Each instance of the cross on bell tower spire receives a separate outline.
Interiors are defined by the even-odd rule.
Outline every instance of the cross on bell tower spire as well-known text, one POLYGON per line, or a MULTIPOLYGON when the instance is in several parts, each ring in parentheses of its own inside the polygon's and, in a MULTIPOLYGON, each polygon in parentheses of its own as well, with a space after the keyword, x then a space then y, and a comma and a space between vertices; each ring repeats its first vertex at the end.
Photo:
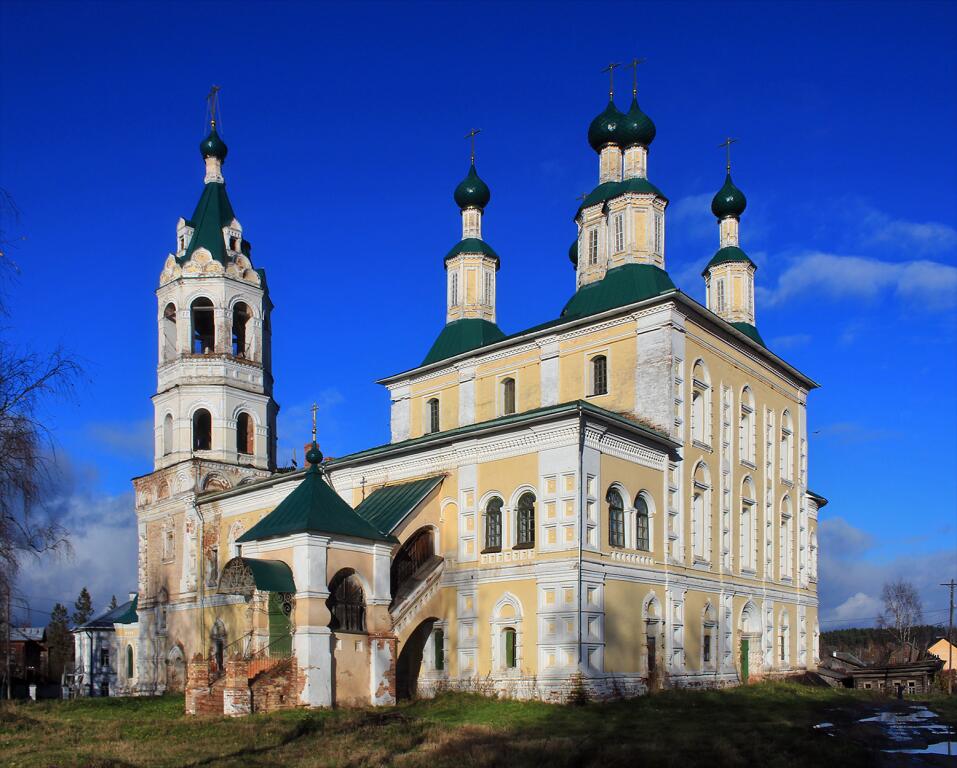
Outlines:
POLYGON ((472 129, 465 137, 466 139, 470 139, 470 161, 472 166, 476 165, 475 164, 475 138, 481 131, 481 129, 472 129))
POLYGON ((731 167, 731 152, 730 150, 731 144, 735 143, 739 140, 728 136, 717 148, 726 148, 726 170, 730 175, 731 167))
POLYGON ((622 65, 619 63, 612 62, 607 65, 601 72, 608 72, 610 79, 609 99, 613 101, 614 93, 614 85, 613 78, 615 69, 622 65))
POLYGON ((315 443, 317 436, 317 416, 318 406, 314 401, 311 408, 312 418, 312 442, 315 443))
POLYGON ((218 85, 212 85, 206 99, 211 128, 215 129, 217 121, 217 116, 219 112, 218 95, 220 88, 218 85))
POLYGON ((645 57, 640 58, 633 58, 632 62, 625 67, 633 70, 633 98, 637 98, 637 77, 638 65, 648 61, 645 57))

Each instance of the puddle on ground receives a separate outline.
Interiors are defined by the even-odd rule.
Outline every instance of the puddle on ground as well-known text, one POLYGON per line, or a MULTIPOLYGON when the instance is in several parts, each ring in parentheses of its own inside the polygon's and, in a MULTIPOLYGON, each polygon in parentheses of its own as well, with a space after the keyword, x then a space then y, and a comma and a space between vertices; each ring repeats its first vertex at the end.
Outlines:
POLYGON ((823 722, 812 726, 816 729, 825 729, 834 727, 833 723, 827 722, 823 722))
POLYGON ((957 756, 957 741, 945 741, 929 745, 923 748, 895 749, 886 749, 882 751, 888 753, 911 754, 940 755, 944 755, 957 756))

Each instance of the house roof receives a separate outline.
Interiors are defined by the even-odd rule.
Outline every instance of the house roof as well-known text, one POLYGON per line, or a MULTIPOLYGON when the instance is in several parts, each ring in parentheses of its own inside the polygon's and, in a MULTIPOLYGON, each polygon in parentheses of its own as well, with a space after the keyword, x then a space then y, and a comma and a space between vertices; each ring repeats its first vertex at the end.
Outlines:
POLYGON ((194 230, 181 262, 188 261, 196 250, 201 247, 207 249, 214 259, 225 266, 227 262, 227 256, 223 228, 231 224, 236 217, 226 192, 225 182, 207 182, 191 218, 188 223, 194 230))
POLYGON ((85 623, 75 628, 74 631, 86 629, 113 629, 115 624, 129 624, 136 623, 138 619, 137 609, 138 595, 131 600, 117 606, 116 608, 109 610, 85 623))
POLYGON ((225 564, 218 591, 222 594, 242 594, 251 593, 253 586, 260 591, 294 593, 296 589, 292 572, 288 564, 282 561, 240 557, 235 557, 225 564), (243 589, 237 589, 237 584, 243 585, 243 589), (234 579, 227 576, 230 570, 234 579), (227 588, 227 583, 233 586, 227 588))
POLYGON ((444 476, 441 475, 379 488, 374 491, 356 507, 355 512, 379 530, 390 533, 442 482, 444 476))
POLYGON ((237 540, 241 543, 291 535, 299 533, 311 533, 337 535, 377 541, 394 541, 393 537, 383 533, 357 514, 327 483, 317 463, 313 463, 305 473, 302 482, 280 504, 237 540))
POLYGON ((10 642, 44 642, 46 631, 44 627, 10 627, 10 642))

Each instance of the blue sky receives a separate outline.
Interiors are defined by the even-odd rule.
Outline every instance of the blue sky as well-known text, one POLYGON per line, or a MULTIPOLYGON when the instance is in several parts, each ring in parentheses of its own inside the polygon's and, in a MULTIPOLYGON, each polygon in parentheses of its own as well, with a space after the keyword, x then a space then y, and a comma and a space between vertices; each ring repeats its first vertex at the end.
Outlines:
MULTIPOLYGON (((257 265, 267 269, 274 303, 274 361, 282 459, 309 436, 308 404, 318 400, 322 449, 332 456, 388 441, 388 399, 374 379, 417 365, 444 323, 443 256, 461 231, 451 192, 468 168, 467 130, 479 127, 477 168, 492 190, 483 233, 502 258, 498 295, 499 325, 508 333, 554 317, 575 288, 568 255, 577 196, 596 185, 597 158, 584 140, 588 123, 606 104, 605 63, 643 56, 639 100, 659 129, 650 153, 649 178, 668 195, 667 267, 678 286, 703 302, 701 268, 717 247, 717 229, 707 205, 723 179, 722 138, 735 135, 734 176, 750 202, 741 224, 742 245, 759 265, 758 326, 771 348, 824 385, 810 396, 810 486, 832 500, 822 515, 822 604, 826 627, 867 623, 876 613, 881 582, 902 574, 920 584, 930 621, 944 619, 945 592, 935 584, 957 575, 957 149, 957 5, 950 3, 537 4, 49 3, 0 4, 0 184, 12 193, 23 215, 4 224, 22 238, 12 253, 23 273, 8 289, 7 336, 27 348, 49 349, 61 344, 81 359, 88 373, 73 402, 48 409, 66 483, 56 499, 75 538, 72 558, 27 564, 21 589, 41 612, 89 583, 98 606, 136 586, 130 477, 149 471, 156 346, 154 288, 180 216, 190 216, 203 184, 197 144, 204 134, 204 97, 213 82, 222 87, 222 134, 230 148, 224 176, 257 265)), ((626 109, 630 87, 622 75, 617 102, 626 109)))

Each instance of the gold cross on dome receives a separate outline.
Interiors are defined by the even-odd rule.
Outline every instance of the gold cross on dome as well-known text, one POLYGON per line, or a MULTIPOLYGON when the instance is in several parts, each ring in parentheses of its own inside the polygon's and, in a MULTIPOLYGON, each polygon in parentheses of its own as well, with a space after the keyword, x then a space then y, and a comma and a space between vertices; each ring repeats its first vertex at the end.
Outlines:
POLYGON ((317 416, 318 406, 314 401, 311 408, 312 414, 312 439, 314 443, 316 441, 317 433, 317 416))
POLYGON ((608 72, 610 77, 610 85, 609 96, 610 100, 613 99, 614 92, 613 77, 615 69, 621 66, 621 64, 612 62, 606 67, 601 72, 608 72))
POLYGON ((211 127, 215 128, 218 109, 218 93, 221 88, 217 85, 212 85, 207 98, 207 104, 209 112, 211 127))
POLYGON ((471 148, 470 155, 471 164, 474 165, 475 155, 475 136, 481 132, 481 129, 472 129, 465 137, 466 139, 470 139, 471 148))
POLYGON ((723 143, 717 146, 720 148, 725 148, 727 153, 727 159, 726 164, 727 172, 730 173, 731 168, 731 164, 730 145, 739 141, 735 138, 727 137, 723 143))
POLYGON ((630 64, 625 67, 633 69, 633 96, 636 97, 637 93, 637 77, 638 65, 647 61, 647 58, 634 58, 630 64))

